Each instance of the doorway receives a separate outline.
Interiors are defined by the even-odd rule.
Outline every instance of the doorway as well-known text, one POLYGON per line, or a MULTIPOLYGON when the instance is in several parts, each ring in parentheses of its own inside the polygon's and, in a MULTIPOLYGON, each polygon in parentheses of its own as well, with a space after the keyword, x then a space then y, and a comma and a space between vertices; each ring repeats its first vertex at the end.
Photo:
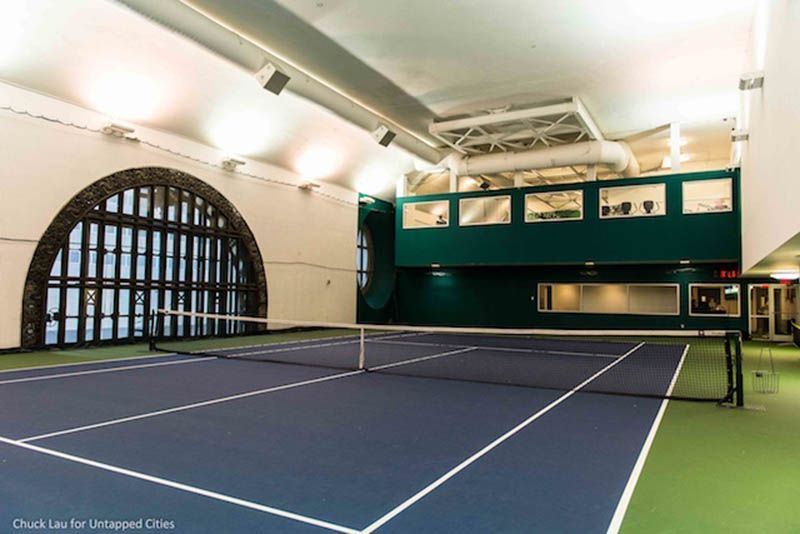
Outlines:
POLYGON ((749 286, 749 331, 752 338, 756 339, 774 341, 791 341, 792 336, 791 322, 795 315, 797 291, 796 286, 790 286, 779 284, 759 284, 749 286))

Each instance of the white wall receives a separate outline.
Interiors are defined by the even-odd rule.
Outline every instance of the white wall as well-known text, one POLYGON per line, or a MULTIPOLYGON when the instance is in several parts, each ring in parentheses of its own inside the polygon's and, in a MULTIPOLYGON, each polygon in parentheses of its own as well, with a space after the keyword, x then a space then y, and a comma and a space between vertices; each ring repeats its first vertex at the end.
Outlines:
POLYGON ((754 27, 754 55, 751 68, 763 68, 766 77, 763 89, 746 92, 749 103, 749 122, 750 140, 744 144, 742 156, 742 206, 743 268, 745 272, 782 244, 800 232, 800 175, 795 158, 800 150, 800 92, 800 30, 800 2, 789 0, 763 1, 763 18, 757 15, 754 27))
MULTIPOLYGON (((0 108, 0 295, 0 348, 19 346, 22 293, 28 267, 38 240, 60 209, 79 191, 93 182, 123 169, 151 166, 171 167, 190 174, 214 187, 238 208, 257 239, 265 265, 269 295, 269 316, 275 318, 354 322, 356 293, 355 262, 357 215, 357 194, 328 184, 316 193, 303 192, 291 185, 279 185, 229 172, 138 143, 10 112, 0 108)), ((97 128, 107 121, 104 117, 89 111, 0 83, 0 107, 8 106, 97 128)), ((224 155, 215 149, 161 132, 136 127, 136 136, 213 163, 219 162, 224 155)), ((296 184, 301 178, 280 168, 249 161, 244 169, 253 174, 296 184)))

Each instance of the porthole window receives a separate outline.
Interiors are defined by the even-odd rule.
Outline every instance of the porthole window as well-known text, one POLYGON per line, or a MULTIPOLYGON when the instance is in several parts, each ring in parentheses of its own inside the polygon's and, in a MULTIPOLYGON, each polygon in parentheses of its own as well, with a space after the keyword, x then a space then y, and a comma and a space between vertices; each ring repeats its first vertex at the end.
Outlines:
POLYGON ((356 260, 357 274, 357 280, 359 288, 363 291, 367 290, 371 282, 373 271, 373 250, 371 234, 367 227, 363 226, 358 230, 357 241, 357 256, 356 260))

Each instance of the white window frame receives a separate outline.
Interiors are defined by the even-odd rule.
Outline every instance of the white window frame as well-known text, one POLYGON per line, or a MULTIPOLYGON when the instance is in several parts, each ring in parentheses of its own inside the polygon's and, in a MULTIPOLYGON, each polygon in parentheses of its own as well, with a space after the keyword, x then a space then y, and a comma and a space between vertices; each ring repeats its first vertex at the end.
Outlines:
POLYGON ((682 196, 681 200, 682 206, 682 213, 685 215, 705 215, 723 213, 729 213, 733 211, 734 191, 732 178, 717 178, 719 179, 697 180, 684 181, 682 184, 682 188, 681 192, 682 196), (700 212, 694 211, 695 212, 686 212, 686 188, 687 184, 698 183, 704 183, 706 182, 728 182, 730 189, 730 204, 729 209, 724 210, 720 210, 700 212))
POLYGON ((649 218, 653 217, 666 216, 668 212, 666 183, 660 182, 662 183, 645 184, 618 186, 598 188, 598 215, 599 219, 606 220, 636 218, 649 218), (625 215, 607 215, 605 217, 602 213, 603 204, 602 203, 602 193, 604 190, 623 189, 629 189, 649 187, 653 187, 654 186, 659 186, 664 189, 663 202, 663 213, 647 214, 638 214, 640 213, 625 215))
POLYGON ((648 283, 626 282, 592 283, 570 282, 543 282, 537 284, 537 310, 542 313, 566 313, 579 314, 602 315, 623 315, 646 316, 680 316, 681 310, 680 284, 676 283, 648 283), (676 296, 676 311, 672 313, 638 312, 630 312, 630 286, 668 287, 675 288, 676 296), (613 312, 594 312, 584 311, 583 300, 583 290, 585 286, 605 286, 608 285, 619 285, 626 286, 627 311, 613 312), (579 311, 557 310, 543 310, 540 295, 541 295, 541 286, 545 285, 579 285, 579 311))
POLYGON ((460 227, 465 226, 486 226, 512 224, 513 210, 511 195, 488 195, 486 196, 479 196, 460 198, 458 206, 458 224, 460 227), (507 221, 493 222, 480 222, 462 223, 461 218, 463 207, 463 203, 466 201, 485 200, 488 199, 508 199, 509 205, 509 217, 507 221))
POLYGON ((438 228, 449 228, 451 223, 450 212, 450 200, 436 200, 434 201, 410 202, 404 203, 402 217, 402 229, 405 230, 433 229, 438 228), (443 225, 419 226, 406 226, 406 207, 412 205, 439 204, 442 203, 446 203, 447 209, 446 207, 445 215, 447 220, 447 224, 443 225))
POLYGON ((693 317, 716 318, 724 317, 735 318, 741 317, 742 297, 742 289, 740 284, 728 283, 708 283, 698 282, 696 283, 690 283, 688 287, 688 306, 689 316, 693 317), (692 287, 718 287, 722 288, 734 285, 738 289, 737 310, 736 314, 723 314, 717 313, 713 314, 709 313, 696 313, 692 311, 692 287))
POLYGON ((574 189, 576 190, 552 191, 544 191, 526 194, 524 198, 524 212, 523 216, 525 224, 545 223, 582 221, 584 218, 584 191, 581 189, 574 189), (552 193, 578 193, 580 196, 580 217, 574 218, 562 218, 544 219, 528 220, 528 198, 531 197, 544 194, 550 194, 552 193))

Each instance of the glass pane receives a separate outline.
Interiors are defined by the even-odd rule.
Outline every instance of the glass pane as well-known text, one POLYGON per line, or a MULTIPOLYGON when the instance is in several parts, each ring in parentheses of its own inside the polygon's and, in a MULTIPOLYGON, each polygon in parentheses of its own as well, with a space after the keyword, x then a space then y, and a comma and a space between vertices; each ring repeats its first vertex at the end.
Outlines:
POLYGON ((632 284, 628 286, 629 296, 629 313, 638 314, 675 315, 679 313, 678 286, 640 285, 634 285, 632 284))
POLYGON ((179 201, 179 191, 175 188, 171 187, 168 189, 167 206, 167 219, 170 221, 176 221, 179 201))
POLYGON ((52 265, 50 274, 53 278, 61 275, 61 270, 62 256, 63 250, 59 250, 54 261, 52 265))
POLYGON ((581 289, 579 284, 541 284, 539 287, 539 301, 538 310, 543 311, 570 312, 578 312, 581 308, 581 289))
POLYGON ((732 179, 720 179, 718 180, 708 180, 684 182, 682 186, 683 194, 683 214, 689 214, 723 212, 727 212, 732 211, 733 207, 732 196, 732 179))
POLYGON ((531 194, 525 196, 526 214, 525 218, 526 222, 539 222, 573 220, 581 220, 583 217, 583 191, 560 191, 531 194))
POLYGON ((507 196, 500 197, 488 197, 461 199, 459 203, 459 224, 462 226, 511 223, 511 199, 507 196))
POLYGON ((188 223, 192 214, 191 205, 191 194, 187 191, 181 191, 181 223, 188 223))
POLYGON ((404 203, 403 210, 403 228, 447 227, 449 223, 449 201, 443 201, 404 203))
POLYGON ((582 298, 582 311, 589 313, 624 313, 628 312, 628 305, 627 286, 624 284, 603 284, 599 285, 583 285, 582 298))
POLYGON ((164 215, 165 197, 165 188, 162 186, 157 186, 153 188, 153 218, 158 219, 163 219, 164 215))
POLYGON ((151 189, 148 187, 144 187, 139 189, 139 216, 144 217, 150 217, 151 193, 151 189))
POLYGON ((693 315, 710 315, 739 316, 739 285, 699 284, 690 285, 690 313, 693 315))
POLYGON ((106 211, 110 212, 115 213, 119 211, 119 195, 113 195, 106 200, 106 211))
POLYGON ((666 215, 666 209, 665 184, 654 184, 650 185, 643 185, 607 188, 600 188, 600 218, 607 218, 644 217, 666 215))
POLYGON ((123 213, 131 216, 134 212, 134 189, 129 189, 123 192, 123 213))

